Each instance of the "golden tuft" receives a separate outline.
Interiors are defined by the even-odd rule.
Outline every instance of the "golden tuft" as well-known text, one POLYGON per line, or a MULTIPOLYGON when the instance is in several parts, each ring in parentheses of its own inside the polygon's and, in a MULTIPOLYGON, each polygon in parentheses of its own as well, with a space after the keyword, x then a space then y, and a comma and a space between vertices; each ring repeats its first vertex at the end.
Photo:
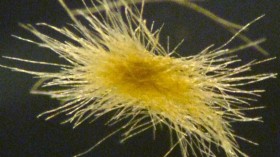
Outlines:
POLYGON ((41 114, 49 119, 61 114, 71 115, 65 122, 74 123, 74 128, 89 118, 96 119, 110 112, 115 113, 108 123, 113 124, 130 117, 129 122, 113 133, 101 140, 97 145, 118 131, 124 131, 124 141, 150 128, 156 129, 159 125, 165 125, 170 128, 171 141, 173 141, 172 133, 176 135, 177 142, 171 142, 172 146, 165 156, 169 154, 175 146, 179 146, 183 157, 188 157, 190 152, 195 156, 216 156, 211 149, 211 143, 222 149, 228 157, 248 156, 239 150, 236 138, 241 138, 232 132, 230 122, 235 121, 259 121, 261 118, 248 118, 241 111, 257 108, 247 106, 250 100, 254 100, 254 96, 258 96, 264 90, 246 90, 241 87, 270 78, 274 78, 277 74, 265 73, 267 74, 246 75, 245 73, 251 70, 251 66, 270 60, 258 61, 253 61, 238 67, 240 60, 233 52, 246 47, 255 46, 258 42, 251 43, 243 47, 231 50, 223 49, 227 44, 213 50, 211 46, 196 55, 185 57, 176 56, 176 50, 169 52, 159 44, 159 30, 148 29, 142 16, 143 5, 140 11, 133 5, 128 5, 125 0, 118 1, 124 8, 124 13, 116 6, 109 6, 107 0, 101 1, 99 5, 104 6, 104 13, 98 12, 101 18, 93 14, 80 13, 90 26, 86 28, 73 14, 64 2, 59 0, 75 24, 70 28, 65 27, 60 28, 43 23, 36 24, 50 28, 72 40, 66 42, 56 40, 49 36, 41 33, 32 25, 21 25, 43 41, 39 43, 18 37, 22 39, 50 49, 68 61, 68 65, 27 60, 11 57, 6 58, 32 63, 59 67, 60 72, 38 72, 0 65, 2 67, 34 75, 40 78, 31 91, 34 94, 43 94, 62 101, 62 106, 41 114))

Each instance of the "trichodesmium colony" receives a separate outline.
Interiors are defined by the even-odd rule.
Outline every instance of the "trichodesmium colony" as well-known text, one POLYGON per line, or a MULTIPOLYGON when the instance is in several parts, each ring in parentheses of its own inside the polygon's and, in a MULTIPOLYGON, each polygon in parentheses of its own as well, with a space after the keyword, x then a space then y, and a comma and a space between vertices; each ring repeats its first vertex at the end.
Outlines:
POLYGON ((49 119, 59 114, 66 114, 71 116, 66 122, 74 123, 74 128, 89 118, 98 118, 110 112, 116 113, 107 123, 114 124, 126 119, 130 120, 115 132, 104 138, 103 140, 117 132, 123 131, 123 140, 128 139, 150 128, 156 129, 159 125, 166 125, 170 130, 170 134, 176 135, 177 141, 173 142, 171 148, 164 156, 168 156, 175 146, 180 146, 182 157, 186 157, 191 154, 195 156, 216 156, 210 148, 212 144, 223 150, 228 157, 247 156, 239 148, 235 138, 242 138, 232 133, 231 121, 258 121, 260 118, 247 118, 242 111, 252 109, 247 104, 264 90, 246 90, 241 87, 270 78, 274 78, 276 74, 268 73, 251 75, 245 74, 255 65, 270 60, 253 61, 243 65, 236 65, 241 60, 234 54, 237 50, 256 45, 258 42, 249 43, 243 47, 235 49, 223 49, 227 44, 215 49, 208 47, 196 55, 185 57, 180 57, 177 52, 166 49, 159 43, 160 29, 155 30, 147 27, 142 16, 144 1, 140 10, 134 5, 128 5, 126 0, 116 1, 122 4, 122 9, 118 6, 114 6, 115 2, 103 0, 98 3, 104 7, 101 13, 91 14, 80 12, 81 16, 90 24, 86 27, 78 20, 64 2, 60 1, 74 23, 72 26, 60 28, 44 23, 36 24, 48 28, 69 38, 69 41, 59 41, 39 31, 33 26, 29 24, 20 25, 39 38, 41 42, 32 41, 20 37, 19 38, 49 49, 56 53, 67 61, 68 65, 22 59, 11 57, 5 57, 10 59, 44 65, 59 67, 59 72, 39 72, 1 65, 2 67, 34 75, 39 79, 30 93, 46 95, 61 101, 61 106, 42 114, 49 119))

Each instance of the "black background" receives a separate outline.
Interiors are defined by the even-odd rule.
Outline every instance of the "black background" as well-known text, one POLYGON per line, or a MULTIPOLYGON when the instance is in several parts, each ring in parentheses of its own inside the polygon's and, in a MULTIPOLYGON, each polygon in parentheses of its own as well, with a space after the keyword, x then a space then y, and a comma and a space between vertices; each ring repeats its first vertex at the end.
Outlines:
MULTIPOLYGON (((70 124, 60 125, 59 123, 63 117, 48 121, 35 118, 39 113, 60 105, 57 101, 44 96, 30 95, 29 91, 36 79, 28 75, 0 68, 0 157, 11 157, 15 156, 28 157, 72 156, 87 149, 103 137, 117 128, 103 125, 109 116, 102 119, 93 124, 84 124, 73 130, 70 124)), ((64 62, 49 50, 40 48, 35 45, 30 44, 11 37, 12 34, 36 40, 30 33, 19 27, 17 23, 30 23, 45 22, 57 26, 61 26, 72 22, 57 1, 53 0, 0 0, 0 56, 5 55, 24 58, 54 62, 64 62)), ((202 15, 188 9, 172 3, 146 4, 144 15, 150 25, 152 21, 156 22, 155 26, 159 27, 163 22, 165 26, 161 35, 162 44, 166 45, 166 36, 170 35, 170 46, 174 47, 181 39, 186 40, 178 50, 184 56, 195 54, 210 44, 220 45, 230 38, 231 34, 218 25, 202 15)), ((244 24, 263 14, 267 14, 264 18, 252 25, 246 34, 253 39, 265 37, 267 41, 261 45, 273 56, 278 56, 277 60, 253 68, 258 72, 279 72, 279 56, 280 1, 276 0, 229 0, 225 1, 209 0, 207 1, 198 1, 197 4, 201 5, 222 17, 240 24, 244 24)), ((233 128, 237 134, 257 142, 260 146, 255 146, 239 140, 240 148, 251 157, 279 157, 280 128, 279 123, 280 118, 279 100, 280 92, 279 79, 271 79, 251 86, 258 88, 263 88, 267 90, 257 102, 252 102, 253 105, 266 105, 265 109, 248 112, 248 116, 262 116, 265 123, 234 123, 233 128)), ((167 128, 157 130, 156 140, 154 140, 151 129, 137 136, 123 144, 119 144, 120 134, 114 136, 85 156, 106 157, 161 157, 168 150, 169 140, 167 128)), ((238 52, 244 63, 254 59, 261 59, 266 58, 254 49, 249 49, 238 52)), ((29 69, 50 71, 53 69, 9 61, 2 58, 0 64, 15 66, 29 69)), ((73 8, 80 6, 81 2, 67 0, 68 5, 73 8)), ((178 148, 170 156, 178 157, 181 155, 178 148)), ((243 42, 237 41, 228 46, 233 47, 243 42)))

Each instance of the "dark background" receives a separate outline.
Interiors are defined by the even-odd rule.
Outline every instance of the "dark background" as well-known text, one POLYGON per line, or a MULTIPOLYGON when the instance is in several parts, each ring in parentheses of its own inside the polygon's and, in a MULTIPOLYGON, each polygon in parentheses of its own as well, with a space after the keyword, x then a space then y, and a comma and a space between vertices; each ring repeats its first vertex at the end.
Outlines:
MULTIPOLYGON (((29 91, 36 79, 29 75, 0 68, 0 157, 39 157, 49 157, 53 156, 64 157, 72 156, 87 149, 116 128, 103 125, 108 116, 92 124, 84 124, 73 130, 70 124, 60 125, 61 117, 46 122, 42 118, 37 120, 36 115, 46 110, 59 106, 58 102, 44 96, 30 95, 29 91)), ((62 26, 71 21, 57 1, 53 0, 0 0, 0 56, 5 55, 24 58, 54 62, 63 62, 50 50, 39 48, 35 45, 30 44, 11 37, 12 34, 35 40, 37 39, 25 30, 19 27, 17 23, 30 23, 45 22, 57 26, 62 26)), ((174 47, 181 39, 186 40, 178 50, 184 56, 195 54, 210 44, 220 45, 230 38, 231 34, 209 19, 193 11, 172 3, 146 4, 145 17, 149 24, 154 20, 157 27, 164 23, 164 28, 161 35, 162 43, 166 46, 166 36, 170 35, 170 46, 174 47)), ((265 37, 267 41, 261 45, 273 56, 278 56, 274 61, 257 66, 254 70, 260 72, 279 72, 279 53, 280 1, 276 0, 229 0, 225 1, 213 0, 207 0, 197 3, 224 18, 243 25, 261 15, 266 14, 264 18, 251 26, 246 35, 253 39, 265 37)), ((271 79, 251 86, 267 89, 258 102, 252 102, 253 105, 266 105, 265 109, 248 112, 248 116, 262 116, 265 123, 233 123, 235 133, 259 143, 258 147, 238 140, 242 151, 246 153, 251 157, 279 157, 280 141, 280 129, 279 125, 280 115, 279 101, 280 93, 279 79, 271 79)), ((144 132, 123 144, 119 144, 120 134, 115 135, 85 156, 106 157, 162 157, 169 148, 169 137, 166 127, 157 131, 156 140, 153 140, 152 130, 144 132)), ((53 69, 11 61, 1 58, 0 64, 20 67, 29 69, 50 71, 53 69)), ((255 59, 261 59, 266 58, 254 49, 248 49, 237 53, 245 62, 255 59)), ((76 8, 81 5, 79 1, 65 0, 71 8, 76 8)), ((176 149, 170 156, 180 157, 180 149, 176 149)), ((228 47, 234 47, 242 42, 237 40, 228 47)), ((225 156, 221 154, 217 156, 225 156)))

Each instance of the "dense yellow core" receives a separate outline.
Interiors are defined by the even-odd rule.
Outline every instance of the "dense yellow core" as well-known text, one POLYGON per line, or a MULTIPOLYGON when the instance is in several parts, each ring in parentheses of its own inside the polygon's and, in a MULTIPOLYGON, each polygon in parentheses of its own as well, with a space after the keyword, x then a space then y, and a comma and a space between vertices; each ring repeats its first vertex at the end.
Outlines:
POLYGON ((102 60, 98 61, 98 65, 94 66, 95 72, 94 74, 95 82, 101 85, 99 86, 105 87, 114 91, 118 94, 126 97, 135 99, 143 101, 160 101, 173 100, 177 99, 180 100, 183 96, 186 100, 186 94, 191 88, 191 84, 183 72, 184 70, 180 64, 176 63, 176 59, 166 56, 159 56, 146 52, 129 52, 124 55, 116 53, 106 54, 102 55, 102 60))

